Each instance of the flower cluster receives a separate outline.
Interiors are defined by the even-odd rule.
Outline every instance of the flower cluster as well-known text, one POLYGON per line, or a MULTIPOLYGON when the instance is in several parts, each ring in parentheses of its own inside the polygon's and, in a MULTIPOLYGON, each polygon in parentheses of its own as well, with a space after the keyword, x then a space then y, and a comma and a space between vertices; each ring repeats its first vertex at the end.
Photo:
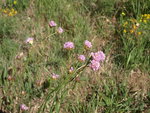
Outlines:
POLYGON ((14 0, 13 4, 16 5, 18 3, 16 2, 18 1, 14 0))
POLYGON ((99 70, 100 66, 100 63, 98 61, 92 60, 91 61, 89 65, 90 68, 95 71, 99 70))
POLYGON ((24 111, 28 110, 30 108, 28 107, 24 104, 21 104, 20 107, 21 110, 24 111))
MULTIPOLYGON (((9 16, 13 16, 17 14, 17 10, 16 10, 12 7, 17 4, 17 1, 15 0, 13 2, 13 6, 12 4, 8 4, 9 5, 5 7, 7 8, 2 9, 4 8, 1 9, 0 7, 0 12, 1 12, 6 15, 9 16), (8 9, 8 7, 9 7, 9 8, 8 9)), ((4 4, 6 4, 5 2, 7 1, 3 1, 4 4)))
POLYGON ((9 16, 13 16, 17 14, 17 11, 13 8, 9 9, 7 8, 5 9, 1 9, 0 11, 4 14, 8 15, 9 16))
POLYGON ((50 21, 49 24, 50 27, 56 27, 57 25, 54 21, 50 21))
POLYGON ((140 20, 138 20, 131 18, 133 19, 130 19, 123 23, 123 34, 128 35, 126 34, 131 35, 136 36, 136 37, 141 35, 142 34, 141 30, 143 26, 143 24, 144 22, 140 20))
POLYGON ((84 55, 80 55, 79 54, 78 59, 80 62, 84 62, 86 58, 85 57, 84 55))
POLYGON ((95 53, 92 52, 91 55, 93 59, 94 60, 100 62, 100 61, 104 61, 105 59, 105 54, 101 51, 99 51, 95 53))
POLYGON ((125 12, 122 12, 121 15, 124 16, 126 15, 125 12))
POLYGON ((129 19, 123 23, 123 33, 125 34, 134 35, 136 37, 142 34, 143 34, 142 31, 143 29, 143 32, 145 27, 146 29, 146 24, 148 24, 149 26, 150 22, 149 24, 150 20, 150 14, 145 14, 141 15, 138 19, 133 18, 129 19))
POLYGON ((74 49, 74 43, 69 41, 70 42, 66 42, 64 45, 64 49, 70 50, 74 49))
POLYGON ((92 59, 89 65, 90 66, 92 70, 97 71, 100 67, 100 62, 104 61, 105 59, 105 54, 101 51, 100 51, 93 53, 92 51, 91 55, 92 59))
POLYGON ((26 39, 25 42, 26 43, 28 43, 32 45, 33 43, 34 38, 30 37, 26 39))
POLYGON ((71 75, 73 73, 74 69, 73 67, 70 67, 69 72, 71 75))
POLYGON ((140 22, 148 23, 146 22, 150 21, 150 14, 143 14, 141 17, 140 22))
MULTIPOLYGON (((49 23, 49 26, 52 27, 56 27, 57 25, 58 24, 54 21, 52 19, 49 23)), ((64 32, 63 28, 62 27, 58 27, 57 30, 58 33, 61 34, 64 32)))
POLYGON ((52 79, 56 79, 59 78, 60 75, 53 73, 52 72, 51 76, 52 79))
POLYGON ((85 40, 84 45, 85 49, 89 49, 93 47, 92 46, 91 42, 90 42, 87 40, 85 40))
MULTIPOLYGON (((100 62, 103 62, 105 59, 105 55, 102 51, 98 51, 98 52, 93 53, 95 52, 91 52, 92 61, 91 59, 89 66, 89 68, 90 66, 92 70, 97 71, 100 67, 100 62)), ((72 42, 66 42, 64 45, 64 49, 69 50, 74 49, 74 43, 72 42)), ((84 44, 85 49, 90 49, 92 46, 91 42, 87 40, 86 41, 85 39, 84 44)), ((78 55, 78 58, 77 58, 79 62, 85 62, 86 59, 85 55, 78 55)), ((71 69, 70 68, 69 73, 72 72, 73 69, 71 69)))
POLYGON ((57 30, 58 33, 60 34, 64 32, 64 31, 60 26, 57 30))

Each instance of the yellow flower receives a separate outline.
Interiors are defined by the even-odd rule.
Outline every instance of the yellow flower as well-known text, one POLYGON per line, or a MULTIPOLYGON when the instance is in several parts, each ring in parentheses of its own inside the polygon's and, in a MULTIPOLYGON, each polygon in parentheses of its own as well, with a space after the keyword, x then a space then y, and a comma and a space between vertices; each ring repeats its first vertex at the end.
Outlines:
POLYGON ((148 18, 146 19, 150 19, 150 15, 146 17, 148 18))
POLYGON ((149 15, 148 14, 144 14, 145 17, 149 15))
POLYGON ((133 33, 134 31, 135 30, 130 30, 130 33, 133 33))
POLYGON ((13 16, 13 13, 11 12, 7 15, 9 16, 13 16))
POLYGON ((8 11, 4 9, 3 10, 2 12, 6 14, 8 11))
POLYGON ((17 3, 17 1, 16 0, 13 2, 15 6, 17 3))
POLYGON ((138 35, 141 35, 141 32, 138 32, 138 35))
POLYGON ((120 13, 124 16, 126 15, 124 12, 120 13))
POLYGON ((14 11, 14 14, 17 14, 17 11, 14 11))
POLYGON ((136 25, 133 25, 133 29, 136 29, 136 25))
POLYGON ((147 23, 147 20, 143 20, 144 23, 147 23))
POLYGON ((127 32, 125 28, 123 31, 125 34, 127 32))
POLYGON ((12 8, 11 11, 12 12, 16 11, 12 8))

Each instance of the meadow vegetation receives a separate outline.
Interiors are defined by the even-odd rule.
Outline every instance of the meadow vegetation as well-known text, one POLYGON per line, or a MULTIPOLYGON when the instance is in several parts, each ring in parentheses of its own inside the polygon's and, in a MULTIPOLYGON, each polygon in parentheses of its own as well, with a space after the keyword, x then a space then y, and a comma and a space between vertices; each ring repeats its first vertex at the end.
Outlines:
POLYGON ((0 3, 0 113, 72 113, 150 113, 150 0, 1 0, 0 3))

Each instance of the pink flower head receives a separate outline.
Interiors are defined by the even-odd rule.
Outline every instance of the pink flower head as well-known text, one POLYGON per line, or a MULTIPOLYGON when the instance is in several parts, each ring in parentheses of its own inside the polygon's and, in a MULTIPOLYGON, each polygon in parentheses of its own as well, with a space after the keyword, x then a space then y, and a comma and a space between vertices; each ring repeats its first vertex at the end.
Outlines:
POLYGON ((105 59, 105 54, 101 51, 99 51, 95 53, 92 52, 91 55, 93 59, 94 60, 99 62, 100 61, 104 61, 105 59))
POLYGON ((25 111, 29 109, 30 108, 25 105, 26 104, 21 104, 20 107, 21 110, 25 111))
POLYGON ((49 24, 50 27, 54 27, 58 25, 54 22, 54 21, 50 21, 49 24))
POLYGON ((74 43, 72 42, 66 42, 64 45, 64 49, 65 49, 69 50, 74 49, 74 43))
POLYGON ((90 49, 92 46, 91 42, 87 40, 85 40, 84 45, 86 49, 90 49))
POLYGON ((31 37, 27 38, 25 41, 25 43, 28 43, 32 45, 33 44, 33 40, 35 40, 31 37))
POLYGON ((92 60, 90 64, 89 63, 89 67, 93 70, 96 71, 100 68, 100 63, 98 61, 92 60))
POLYGON ((57 30, 58 33, 60 34, 64 32, 64 31, 60 26, 57 30))
POLYGON ((60 76, 54 73, 50 76, 54 79, 60 78, 58 77, 60 76))
POLYGON ((73 67, 70 67, 69 72, 70 74, 73 73, 74 69, 73 67))
POLYGON ((86 58, 85 57, 84 55, 80 55, 79 54, 78 59, 80 62, 84 62, 86 58))

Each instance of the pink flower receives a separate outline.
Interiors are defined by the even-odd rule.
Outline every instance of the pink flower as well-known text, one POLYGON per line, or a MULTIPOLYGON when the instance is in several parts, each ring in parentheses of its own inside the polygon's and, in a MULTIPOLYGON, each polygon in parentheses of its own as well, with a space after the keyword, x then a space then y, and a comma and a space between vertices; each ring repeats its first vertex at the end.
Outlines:
POLYGON ((54 73, 50 76, 54 79, 60 78, 58 77, 60 76, 54 73))
POLYGON ((64 32, 64 31, 60 26, 57 30, 58 33, 60 34, 64 32))
POLYGON ((84 55, 80 55, 79 54, 78 59, 80 62, 84 62, 86 58, 85 57, 84 55))
POLYGON ((92 60, 90 64, 89 63, 89 67, 93 70, 96 71, 100 68, 100 63, 98 61, 92 60))
POLYGON ((58 25, 54 22, 54 21, 50 21, 49 24, 50 27, 54 27, 58 25))
POLYGON ((74 43, 72 42, 65 42, 64 46, 64 50, 65 49, 69 50, 74 49, 74 43))
POLYGON ((74 69, 73 67, 70 67, 69 72, 70 74, 73 73, 74 69))
POLYGON ((86 49, 90 49, 92 46, 91 42, 87 40, 85 40, 84 45, 86 49))
POLYGON ((100 61, 104 61, 105 59, 105 54, 101 51, 99 51, 95 53, 92 52, 91 55, 93 59, 94 60, 99 62, 100 61))
POLYGON ((25 41, 25 43, 28 43, 32 45, 33 44, 33 40, 35 40, 31 37, 27 38, 25 41))
POLYGON ((26 104, 21 104, 20 107, 21 110, 25 111, 29 109, 30 108, 25 105, 26 104))

